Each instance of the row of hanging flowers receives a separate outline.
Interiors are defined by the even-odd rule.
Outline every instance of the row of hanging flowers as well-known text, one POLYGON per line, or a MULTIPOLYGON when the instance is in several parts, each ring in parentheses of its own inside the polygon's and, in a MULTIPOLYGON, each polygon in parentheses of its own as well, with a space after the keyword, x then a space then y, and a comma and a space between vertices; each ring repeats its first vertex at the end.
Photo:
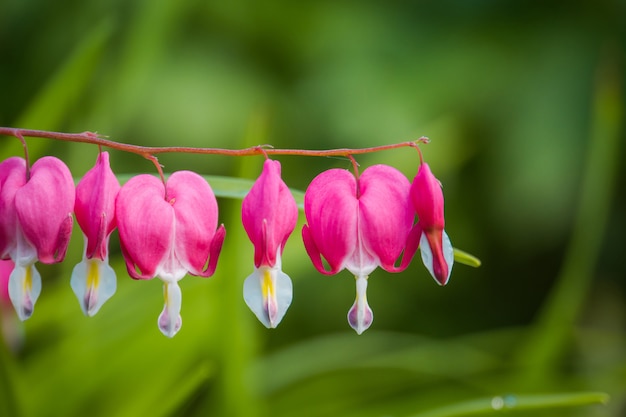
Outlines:
POLYGON ((243 282, 244 301, 264 326, 274 328, 282 321, 292 301, 293 285, 289 276, 281 269, 283 251, 296 226, 298 209, 295 199, 281 176, 281 164, 269 156, 276 154, 305 155, 344 155, 353 162, 353 171, 332 168, 317 175, 307 188, 304 197, 305 224, 301 232, 304 245, 314 267, 322 274, 331 275, 346 269, 356 278, 356 300, 346 316, 350 325, 359 335, 370 326, 374 318, 366 296, 368 278, 378 266, 389 272, 405 271, 418 249, 424 264, 437 283, 445 286, 451 274, 455 253, 444 227, 444 200, 441 185, 424 161, 418 144, 428 142, 424 137, 416 141, 365 149, 320 151, 286 150, 258 147, 241 150, 223 150, 212 148, 147 148, 112 141, 92 133, 72 134, 5 128, 0 128, 0 134, 16 136, 26 146, 24 135, 95 144, 142 155, 154 162, 160 177, 144 174, 134 176, 122 186, 111 169, 108 152, 100 150, 95 164, 76 185, 68 167, 58 157, 46 156, 30 165, 27 150, 24 157, 10 157, 0 163, 0 280, 19 318, 24 321, 31 316, 41 291, 41 277, 35 266, 37 262, 48 264, 62 262, 67 250, 75 218, 84 236, 83 258, 73 269, 70 283, 84 313, 92 317, 116 291, 117 275, 109 264, 109 239, 116 227, 129 277, 140 281, 159 277, 164 286, 164 307, 158 318, 158 327, 165 336, 172 337, 180 330, 182 293, 178 283, 185 275, 208 277, 214 274, 226 234, 225 225, 218 225, 218 204, 210 184, 199 174, 189 171, 176 171, 166 178, 154 154, 162 152, 187 152, 238 155, 264 154, 265 160, 262 171, 243 200, 241 218, 244 228, 254 247, 254 271, 243 282), (360 172, 353 155, 404 146, 415 148, 419 153, 419 166, 412 183, 397 169, 387 165, 374 165, 360 172))

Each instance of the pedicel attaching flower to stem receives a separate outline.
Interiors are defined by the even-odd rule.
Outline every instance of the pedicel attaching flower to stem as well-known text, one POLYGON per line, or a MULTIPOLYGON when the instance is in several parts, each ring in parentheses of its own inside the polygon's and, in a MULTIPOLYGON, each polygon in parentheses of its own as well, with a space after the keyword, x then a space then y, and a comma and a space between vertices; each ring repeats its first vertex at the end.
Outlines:
POLYGON ((133 279, 150 279, 157 276, 163 281, 165 305, 158 319, 158 327, 165 336, 172 337, 178 332, 182 324, 180 313, 182 296, 178 281, 188 273, 195 276, 209 277, 214 273, 225 235, 225 229, 223 225, 217 228, 218 212, 217 201, 209 184, 198 174, 188 171, 179 171, 173 173, 165 183, 153 176, 144 174, 133 177, 121 188, 116 201, 116 216, 122 252, 125 259, 128 273, 133 279))
POLYGON ((305 193, 305 213, 308 224, 303 227, 302 234, 306 250, 317 270, 326 275, 335 274, 345 268, 356 277, 356 299, 347 316, 350 326, 360 335, 373 322, 373 314, 367 302, 366 292, 368 276, 379 266, 390 272, 400 272, 407 267, 418 246, 419 230, 413 226, 414 214, 409 202, 410 183, 404 175, 394 168, 384 165, 375 165, 366 169, 359 178, 342 169, 332 169, 319 174, 311 183, 305 193), (401 265, 396 268, 395 263, 403 253, 401 265), (329 270, 324 267, 322 256, 328 262, 329 270))
POLYGON ((110 167, 108 152, 99 152, 95 166, 86 173, 76 187, 76 197, 74 209, 77 221, 83 233, 85 244, 82 261, 74 267, 70 283, 85 315, 92 316, 96 314, 104 303, 115 293, 117 284, 115 271, 109 265, 108 247, 110 235, 116 227, 115 206, 116 197, 120 189, 120 184, 110 167))
POLYGON ((254 272, 244 281, 244 300, 260 321, 268 328, 275 328, 281 321, 292 301, 292 283, 290 277, 281 270, 281 258, 286 241, 296 226, 298 210, 295 200, 287 186, 281 178, 281 167, 278 161, 267 159, 264 164, 262 172, 242 202, 242 224, 254 246, 254 272))
POLYGON ((71 234, 73 222, 72 214, 75 196, 74 182, 67 166, 57 158, 48 156, 37 160, 30 169, 25 159, 17 157, 12 157, 0 163, 0 259, 12 259, 16 266, 10 275, 8 289, 11 300, 19 318, 24 321, 32 315, 35 303, 41 291, 41 277, 34 264, 38 261, 48 264, 60 262, 64 259, 71 234))

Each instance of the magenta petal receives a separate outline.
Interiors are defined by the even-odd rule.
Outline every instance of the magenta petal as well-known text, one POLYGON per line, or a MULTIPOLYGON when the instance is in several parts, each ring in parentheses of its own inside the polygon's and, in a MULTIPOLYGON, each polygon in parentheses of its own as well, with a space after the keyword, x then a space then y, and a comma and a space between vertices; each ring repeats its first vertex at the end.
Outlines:
POLYGON ((385 268, 390 272, 400 272, 406 269, 410 263, 418 249, 420 245, 420 241, 422 233, 422 230, 418 221, 412 228, 407 237, 406 243, 402 257, 401 265, 399 267, 389 268, 385 268))
POLYGON ((445 223, 444 216, 444 200, 441 185, 426 163, 422 163, 411 187, 411 199, 418 218, 418 223, 423 231, 420 247, 424 264, 440 285, 444 285, 448 282, 454 258, 452 245, 444 230, 445 223))
POLYGON ((149 279, 154 277, 160 264, 169 252, 174 238, 174 209, 165 199, 165 188, 158 178, 145 174, 131 178, 121 189, 116 200, 116 214, 121 246, 129 275, 136 279, 149 279))
POLYGON ((393 266, 406 245, 408 236, 413 224, 414 214, 409 199, 410 184, 404 175, 394 168, 384 165, 375 165, 366 169, 359 179, 360 194, 359 203, 359 229, 362 240, 368 252, 378 257, 381 266, 387 270, 398 270, 393 266))
POLYGON ((15 197, 15 206, 18 218, 25 237, 30 241, 37 250, 38 259, 44 263, 53 263, 63 261, 71 233, 73 219, 72 214, 74 206, 75 194, 74 183, 70 171, 62 161, 54 157, 43 157, 33 164, 28 182, 17 191, 15 197))
POLYGON ((176 234, 174 242, 175 248, 175 255, 184 268, 192 274, 205 276, 206 270, 205 266, 209 260, 210 255, 217 258, 219 251, 215 254, 211 254, 212 244, 216 231, 218 215, 218 207, 216 199, 210 186, 200 175, 189 171, 180 171, 172 174, 167 182, 167 197, 174 210, 176 225, 176 234))
POLYGON ((101 152, 98 156, 95 166, 87 172, 76 187, 76 199, 74 208, 77 221, 87 240, 86 255, 87 259, 95 257, 103 261, 107 255, 106 239, 116 227, 115 210, 115 200, 120 188, 119 182, 110 167, 108 152, 101 152))
POLYGON ((271 267, 275 266, 278 249, 283 247, 296 225, 298 213, 296 202, 288 188, 281 178, 281 167, 278 161, 266 160, 261 174, 242 202, 242 221, 244 228, 255 247, 255 265, 258 269, 261 265, 271 267))
POLYGON ((340 265, 334 269, 326 270, 324 265, 322 261, 321 254, 314 241, 309 228, 308 225, 304 225, 302 231, 302 235, 303 241, 306 251, 312 262, 315 268, 321 273, 325 275, 332 275, 337 273, 342 269, 341 265, 340 265))
POLYGON ((337 272, 344 268, 347 257, 353 253, 357 245, 357 225, 358 201, 356 195, 357 182, 352 174, 342 169, 331 169, 320 174, 314 179, 306 190, 304 202, 306 216, 308 224, 307 231, 302 230, 307 251, 314 248, 328 261, 332 271, 337 272))
POLYGON ((428 230, 432 228, 443 230, 445 226, 444 215, 444 199, 441 185, 429 168, 428 164, 422 163, 419 168, 418 172, 412 183, 410 193, 412 202, 423 230, 428 230))
POLYGON ((24 159, 17 157, 11 157, 0 163, 0 259, 8 259, 11 253, 16 251, 16 245, 17 215, 15 209, 15 195, 20 188, 26 183, 26 164, 24 159))

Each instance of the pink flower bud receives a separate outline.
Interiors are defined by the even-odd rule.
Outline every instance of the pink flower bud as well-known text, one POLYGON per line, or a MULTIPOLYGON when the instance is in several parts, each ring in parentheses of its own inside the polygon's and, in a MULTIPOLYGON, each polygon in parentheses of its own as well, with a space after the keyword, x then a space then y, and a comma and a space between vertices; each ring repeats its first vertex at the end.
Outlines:
POLYGON ((110 235, 116 226, 115 203, 120 187, 118 180, 112 171, 109 164, 109 154, 105 152, 100 152, 93 168, 86 173, 77 186, 76 190, 75 211, 77 221, 83 232, 85 239, 85 248, 82 261, 74 268, 71 278, 71 286, 78 299, 84 313, 89 316, 93 316, 100 308, 116 291, 116 273, 108 264, 108 247, 110 235))
POLYGON ((278 161, 266 160, 261 174, 242 202, 242 223, 255 249, 254 263, 256 270, 244 281, 244 300, 260 321, 268 328, 274 328, 280 323, 292 300, 292 287, 291 278, 281 270, 281 258, 285 243, 295 227, 297 221, 298 209, 295 201, 288 188, 281 178, 281 167, 278 161))
POLYGON ((444 230, 445 223, 444 218, 444 199, 440 182, 434 177, 427 163, 422 163, 411 186, 411 200, 418 217, 418 225, 423 232, 420 243, 420 248, 423 262, 431 274, 440 285, 445 285, 449 279, 454 259, 453 248, 447 235, 444 230))

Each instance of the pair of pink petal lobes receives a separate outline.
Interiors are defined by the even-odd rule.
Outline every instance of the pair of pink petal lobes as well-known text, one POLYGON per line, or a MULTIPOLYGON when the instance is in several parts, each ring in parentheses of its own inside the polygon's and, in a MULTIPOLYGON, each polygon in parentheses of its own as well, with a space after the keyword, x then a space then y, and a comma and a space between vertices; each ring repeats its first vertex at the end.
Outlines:
POLYGON ((34 306, 41 292, 41 277, 33 263, 23 265, 21 264, 16 264, 9 277, 8 292, 11 300, 19 319, 23 321, 31 317, 34 310, 34 306))
MULTIPOLYGON (((405 249, 408 245, 407 238, 417 239, 416 235, 411 233, 414 214, 408 202, 410 185, 406 177, 394 168, 383 165, 376 165, 366 169, 358 180, 346 170, 333 169, 320 174, 312 181, 305 194, 305 213, 308 223, 303 229, 303 239, 308 253, 315 267, 324 274, 334 274, 345 268, 357 276, 368 275, 378 266, 388 271, 395 272, 405 269, 414 253, 408 253, 405 249), (402 267, 393 266, 404 250, 405 251, 402 267), (329 264, 330 270, 325 269, 321 259, 322 255, 329 264)), ((412 248, 416 249, 417 245, 413 243, 412 248)))
MULTIPOLYGON (((389 272, 400 272, 406 268, 415 253, 406 250, 407 248, 418 247, 408 239, 417 239, 416 235, 411 233, 414 217, 414 213, 409 201, 410 183, 404 175, 394 168, 383 165, 375 165, 365 170, 359 179, 360 194, 359 203, 359 234, 362 238, 368 252, 375 254, 379 261, 382 268, 389 272), (399 268, 394 265, 403 252, 404 251, 402 263, 399 268)), ((369 275, 366 272, 360 275, 369 275)), ((353 271, 354 275, 359 275, 353 271)))
POLYGON ((74 184, 70 171, 62 161, 53 157, 44 157, 35 162, 28 174, 25 161, 15 156, 0 163, 0 257, 4 259, 9 258, 16 264, 9 277, 8 290, 10 298, 19 318, 24 321, 32 315, 35 303, 41 291, 41 277, 34 265, 37 261, 48 263, 60 262, 64 259, 70 239, 73 221, 72 215, 75 196, 74 184))
POLYGON ((444 199, 440 182, 434 177, 427 163, 422 163, 414 180, 411 187, 411 200, 418 218, 418 224, 422 231, 420 242, 420 248, 423 262, 436 281, 441 285, 445 285, 449 279, 454 259, 453 249, 450 240, 444 230, 445 225, 444 214, 444 199))
POLYGON ((25 239, 35 248, 38 260, 45 263, 53 263, 60 262, 64 259, 70 239, 73 221, 72 215, 75 195, 74 184, 70 171, 62 161, 53 157, 44 157, 35 162, 30 171, 30 178, 27 177, 26 163, 22 158, 12 157, 0 163, 0 258, 5 259, 10 257, 18 264, 15 253, 17 249, 17 234, 22 233, 25 239))
POLYGON ((356 297, 355 302, 347 314, 347 318, 350 325, 359 335, 369 328, 373 321, 373 312, 367 302, 366 290, 367 288, 367 276, 362 276, 360 277, 356 277, 356 297))
POLYGON ((85 252, 87 259, 95 258, 103 260, 107 257, 108 249, 108 237, 116 227, 115 206, 116 197, 120 189, 120 184, 110 167, 108 152, 100 152, 97 158, 95 166, 86 173, 76 187, 76 196, 74 209, 77 221, 86 238, 87 243, 85 252))
POLYGON ((43 157, 34 163, 30 172, 30 179, 15 193, 15 208, 18 220, 25 237, 37 249, 37 257, 39 261, 47 264, 61 262, 65 257, 71 234, 73 222, 72 212, 74 208, 75 194, 74 182, 71 174, 65 163, 54 157, 43 157))
POLYGON ((293 231, 297 223, 298 211, 297 205, 289 189, 281 177, 281 167, 279 162, 267 159, 264 164, 262 172, 242 202, 242 223, 255 248, 254 261, 256 269, 262 266, 272 268, 276 263, 277 256, 281 254, 288 238, 293 231))
POLYGON ((72 289, 79 301, 82 310, 84 314, 90 317, 96 314, 105 302, 112 297, 116 290, 117 283, 115 271, 108 265, 108 255, 103 261, 95 257, 91 259, 84 257, 82 261, 74 267, 71 277, 70 283, 72 289))
POLYGON ((288 275, 282 272, 281 267, 281 255, 277 252, 275 265, 272 267, 263 266, 259 268, 255 268, 254 272, 244 280, 244 300, 262 324, 269 328, 275 328, 280 323, 291 303, 293 295, 293 289, 291 280, 288 275))
POLYGON ((199 276, 208 277, 214 273, 225 235, 223 224, 217 229, 218 208, 216 199, 210 186, 201 176, 189 171, 180 171, 172 174, 165 185, 158 179, 149 175, 140 175, 131 179, 121 189, 116 200, 116 214, 121 246, 129 275, 136 279, 150 279, 157 276, 164 282, 165 307, 158 320, 159 329, 168 337, 174 336, 181 326, 180 310, 182 297, 177 282, 188 273, 199 276))
POLYGON ((193 275, 208 276, 213 275, 225 234, 223 225, 216 232, 218 209, 216 199, 208 183, 200 175, 187 171, 180 171, 172 174, 167 182, 167 190, 158 178, 148 175, 139 175, 128 181, 119 192, 116 205, 116 213, 121 245, 129 274, 136 279, 150 279, 159 274, 162 278, 180 279, 188 272, 193 275))
POLYGON ((420 228, 413 225, 414 213, 410 203, 410 184, 404 175, 394 168, 384 165, 376 165, 366 169, 358 179, 346 170, 334 169, 322 173, 312 181, 305 194, 305 213, 308 223, 302 231, 305 248, 317 270, 327 275, 334 274, 345 268, 357 277, 357 299, 347 315, 350 325, 360 334, 371 325, 373 314, 366 299, 367 276, 379 266, 390 272, 399 272, 406 268, 419 246, 420 228), (325 268, 322 258, 326 259, 330 269, 325 268), (399 267, 395 263, 403 256, 399 267))
POLYGON ((182 303, 182 293, 177 281, 164 281, 163 287, 165 304, 164 302, 164 307, 158 319, 158 326, 161 332, 166 336, 171 338, 179 331, 182 325, 182 318, 180 314, 182 303))

